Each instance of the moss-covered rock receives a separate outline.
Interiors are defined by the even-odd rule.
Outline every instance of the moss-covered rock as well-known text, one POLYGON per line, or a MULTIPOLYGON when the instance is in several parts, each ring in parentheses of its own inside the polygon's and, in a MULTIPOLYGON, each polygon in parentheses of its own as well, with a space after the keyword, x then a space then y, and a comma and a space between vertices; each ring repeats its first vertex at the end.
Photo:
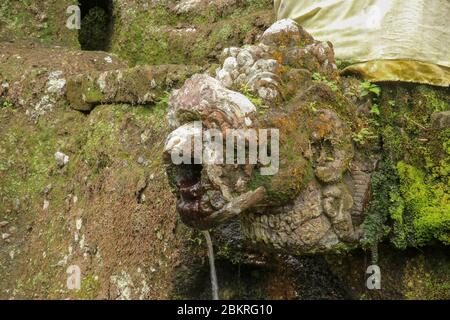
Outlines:
POLYGON ((132 11, 128 9, 123 10, 117 9, 116 14, 115 31, 112 41, 112 51, 134 64, 202 64, 211 60, 224 48, 231 45, 237 46, 243 43, 251 43, 262 30, 270 24, 273 18, 272 8, 269 1, 215 1, 207 4, 203 4, 194 11, 180 11, 172 4, 157 4, 151 8, 144 6, 137 6, 132 11), (227 2, 227 5, 220 4, 223 2, 227 2))
POLYGON ((79 48, 78 37, 78 30, 71 30, 66 27, 66 21, 69 16, 66 12, 67 8, 71 5, 77 4, 77 0, 46 0, 40 1, 22 0, 18 1, 14 0, 4 0, 0 5, 0 38, 3 42, 15 39, 28 39, 33 38, 39 42, 47 43, 60 44, 75 48, 79 48))
POLYGON ((139 66, 129 69, 123 69, 101 72, 92 72, 75 76, 70 79, 67 84, 67 98, 72 107, 77 110, 84 111, 91 111, 96 105, 103 104, 125 103, 133 105, 140 104, 142 105, 154 103, 161 97, 175 87, 178 87, 189 76, 200 70, 198 66, 170 65, 161 65, 157 66, 139 66))
POLYGON ((373 234, 381 241, 387 234, 398 248, 410 246, 424 246, 436 240, 448 245, 450 232, 449 200, 450 190, 449 170, 450 162, 449 152, 450 130, 444 126, 437 125, 432 120, 434 114, 449 110, 450 106, 450 90, 420 85, 410 85, 393 84, 383 86, 380 108, 380 133, 383 143, 385 158, 382 168, 373 182, 374 196, 372 203, 372 212, 366 223, 368 237, 373 234))

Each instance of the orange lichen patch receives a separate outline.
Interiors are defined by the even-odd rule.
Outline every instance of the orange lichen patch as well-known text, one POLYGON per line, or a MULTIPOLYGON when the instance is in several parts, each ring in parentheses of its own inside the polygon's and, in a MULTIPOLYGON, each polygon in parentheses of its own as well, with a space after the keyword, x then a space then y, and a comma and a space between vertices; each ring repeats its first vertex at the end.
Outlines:
POLYGON ((279 170, 276 175, 269 177, 260 176, 256 170, 253 174, 253 178, 250 184, 252 188, 258 185, 264 185, 268 188, 269 200, 270 204, 280 204, 293 199, 300 193, 304 186, 312 176, 310 162, 305 158, 305 153, 309 148, 309 141, 307 131, 299 125, 299 119, 291 115, 273 116, 273 118, 269 119, 265 124, 269 128, 275 128, 280 130, 279 170))

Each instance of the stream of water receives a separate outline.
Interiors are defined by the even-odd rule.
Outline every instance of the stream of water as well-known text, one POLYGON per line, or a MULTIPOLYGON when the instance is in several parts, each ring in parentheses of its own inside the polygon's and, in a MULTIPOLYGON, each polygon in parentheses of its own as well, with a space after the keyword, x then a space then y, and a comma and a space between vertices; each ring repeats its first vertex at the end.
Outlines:
POLYGON ((208 249, 208 253, 210 268, 211 283, 212 289, 212 294, 213 300, 219 300, 219 290, 218 286, 217 275, 215 265, 215 260, 213 247, 212 242, 209 231, 204 231, 203 233, 205 237, 208 249))

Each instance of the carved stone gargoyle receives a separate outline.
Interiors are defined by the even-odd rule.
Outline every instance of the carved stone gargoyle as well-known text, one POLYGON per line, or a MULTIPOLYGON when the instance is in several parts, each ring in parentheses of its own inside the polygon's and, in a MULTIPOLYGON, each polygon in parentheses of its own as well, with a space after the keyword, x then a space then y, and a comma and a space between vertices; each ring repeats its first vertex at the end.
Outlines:
POLYGON ((173 92, 170 98, 168 120, 172 132, 166 142, 165 157, 169 179, 178 198, 177 209, 183 221, 189 226, 203 230, 215 227, 239 215, 243 235, 255 244, 268 246, 293 253, 320 252, 358 243, 362 235, 361 226, 370 197, 370 180, 377 161, 373 146, 357 144, 353 139, 354 133, 367 126, 365 116, 358 93, 350 93, 354 78, 343 79, 338 75, 332 44, 316 41, 292 20, 281 20, 270 27, 263 35, 257 45, 225 49, 221 56, 221 65, 214 78, 206 74, 197 74, 187 80, 182 88, 173 92), (225 135, 229 129, 279 129, 279 169, 275 175, 261 175, 262 163, 230 164, 173 164, 171 154, 181 150, 201 133, 193 124, 200 121, 203 129, 216 129, 225 135))

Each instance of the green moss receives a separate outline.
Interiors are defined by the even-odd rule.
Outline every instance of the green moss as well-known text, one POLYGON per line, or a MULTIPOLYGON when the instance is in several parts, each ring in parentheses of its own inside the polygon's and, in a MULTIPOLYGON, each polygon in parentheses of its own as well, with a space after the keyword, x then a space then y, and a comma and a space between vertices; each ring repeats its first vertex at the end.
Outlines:
MULTIPOLYGON (((87 185, 101 185, 105 178, 113 178, 119 186, 130 186, 130 179, 138 181, 142 177, 160 172, 162 167, 160 156, 164 139, 167 134, 165 115, 167 107, 168 92, 154 106, 140 106, 120 105, 98 106, 88 116, 70 109, 67 105, 60 104, 47 114, 40 117, 37 123, 31 122, 20 107, 15 113, 9 108, 0 108, 0 200, 0 218, 18 227, 17 235, 25 236, 27 241, 20 245, 20 253, 16 248, 14 262, 4 266, 0 264, 0 282, 8 289, 15 289, 15 298, 43 298, 58 299, 65 298, 70 294, 65 287, 66 276, 64 267, 59 267, 58 263, 67 253, 67 247, 74 246, 72 236, 68 233, 73 227, 73 223, 71 195, 78 195, 77 207, 92 207, 92 198, 86 197, 87 185), (59 149, 70 157, 69 163, 62 168, 57 166, 54 155, 59 149), (138 156, 144 156, 149 160, 149 164, 144 166, 137 163, 138 156), (44 200, 50 201, 47 211, 42 209, 44 200), (14 209, 15 199, 20 199, 20 209, 14 209), (148 136, 146 144, 140 140, 143 133, 148 136), (43 192, 50 183, 52 187, 50 192, 43 192), (10 267, 19 265, 21 268, 10 267)), ((82 281, 82 288, 78 294, 73 294, 74 298, 89 299, 97 297, 99 282, 90 275, 82 281)), ((163 198, 152 201, 155 206, 159 202, 170 201, 163 198)), ((159 213, 162 209, 157 206, 154 210, 159 213)), ((84 218, 90 213, 86 210, 84 218)))
POLYGON ((101 90, 96 83, 89 81, 85 81, 87 82, 83 82, 81 90, 85 95, 83 98, 84 101, 88 103, 97 103, 103 99, 103 94, 101 90))
POLYGON ((428 244, 431 240, 436 239, 441 241, 446 244, 450 244, 450 197, 448 185, 427 181, 424 172, 403 162, 398 162, 397 167, 401 182, 400 191, 403 198, 406 211, 412 213, 415 232, 415 241, 416 245, 420 246, 428 244))
POLYGON ((32 20, 32 14, 25 9, 26 7, 30 5, 29 1, 18 1, 4 0, 0 5, 0 24, 4 29, 8 29, 15 32, 14 36, 19 37, 17 38, 23 37, 27 34, 32 32, 33 25, 28 22, 32 20))
POLYGON ((410 86, 402 85, 390 85, 383 88, 380 100, 380 133, 383 141, 384 163, 380 171, 374 174, 372 184, 373 200, 370 206, 370 212, 365 222, 366 236, 366 243, 375 243, 383 240, 387 235, 395 246, 403 249, 410 246, 424 246, 436 240, 449 245, 450 229, 450 207, 449 203, 450 185, 450 129, 442 130, 431 127, 431 114, 438 111, 448 110, 449 90, 419 85, 410 86))
POLYGON ((244 258, 244 254, 242 251, 232 247, 230 243, 227 242, 222 245, 218 247, 217 253, 217 257, 223 259, 225 259, 229 261, 233 264, 237 265, 243 262, 244 258))
POLYGON ((336 62, 336 66, 341 70, 343 70, 348 67, 354 64, 355 64, 355 62, 350 60, 341 60, 337 59, 336 62))
POLYGON ((353 133, 352 136, 353 141, 354 141, 360 144, 360 145, 364 145, 366 143, 370 140, 374 140, 378 138, 378 136, 373 133, 370 129, 366 128, 362 128, 359 132, 353 133))
POLYGON ((450 110, 450 101, 448 98, 448 92, 443 91, 441 90, 437 90, 431 87, 422 85, 417 87, 417 91, 418 95, 422 97, 420 104, 425 106, 427 111, 430 113, 434 112, 438 112, 450 110))
POLYGON ((450 273, 450 264, 448 259, 437 258, 433 257, 418 256, 408 260, 404 270, 404 277, 403 281, 405 296, 406 299, 433 300, 448 300, 450 297, 450 281, 449 277, 450 273))
POLYGON ((107 167, 111 160, 108 155, 117 148, 117 129, 114 124, 114 121, 103 119, 97 121, 93 127, 88 130, 86 142, 81 152, 82 158, 90 168, 95 168, 94 172, 99 173, 102 169, 107 167))
POLYGON ((248 98, 250 102, 252 102, 253 105, 258 108, 262 106, 263 104, 263 100, 254 94, 247 85, 243 85, 240 89, 239 91, 248 98))
POLYGON ((223 27, 218 30, 216 36, 218 39, 219 40, 225 41, 231 37, 233 32, 233 27, 230 25, 224 25, 223 27))
POLYGON ((330 80, 329 80, 324 76, 319 73, 315 72, 312 77, 314 81, 326 84, 328 86, 335 92, 339 91, 337 84, 330 80))
POLYGON ((243 41, 255 26, 255 21, 263 15, 267 15, 271 6, 265 1, 261 4, 239 3, 239 9, 233 8, 219 8, 219 4, 212 4, 194 14, 175 14, 169 9, 161 5, 153 7, 149 10, 137 12, 133 17, 117 18, 113 40, 112 51, 129 61, 132 65, 141 64, 197 64, 202 65, 211 58, 211 53, 219 53, 223 47, 242 45, 243 41), (265 7, 268 11, 257 11, 265 7), (180 28, 180 26, 189 26, 189 28, 180 28))
POLYGON ((414 229, 413 231, 411 220, 404 216, 405 206, 404 200, 397 189, 396 189, 389 194, 390 206, 388 207, 388 211, 392 220, 392 230, 391 241, 397 248, 404 249, 408 246, 408 242, 410 238, 414 235, 414 229))
POLYGON ((385 149, 388 154, 393 161, 398 161, 404 157, 405 147, 404 149, 405 142, 404 136, 400 134, 397 129, 394 129, 391 125, 387 125, 383 127, 385 128, 381 128, 381 134, 384 138, 383 140, 385 149))
POLYGON ((0 39, 7 40, 33 38, 38 39, 42 42, 47 43, 56 43, 78 48, 79 47, 77 39, 78 32, 75 30, 69 30, 66 26, 66 9, 73 4, 77 4, 77 0, 62 0, 58 1, 50 0, 33 1, 29 0, 2 0, 0 4, 0 39))
POLYGON ((83 278, 82 279, 81 286, 79 290, 75 293, 76 298, 82 300, 91 300, 95 299, 98 295, 98 294, 100 287, 100 283, 98 279, 99 278, 92 274, 90 274, 83 278))
POLYGON ((170 38, 170 33, 166 31, 176 20, 176 15, 171 14, 166 8, 159 6, 150 11, 140 12, 134 17, 131 23, 123 24, 119 20, 116 27, 117 33, 114 37, 112 50, 122 57, 128 60, 132 65, 141 64, 155 64, 178 63, 184 62, 184 54, 182 50, 173 50, 172 46, 177 46, 177 39, 170 38), (161 20, 166 23, 168 27, 160 27, 161 20))
MULTIPOLYGON (((389 160, 386 160, 381 163, 379 170, 373 174, 371 182, 372 196, 372 200, 369 206, 368 213, 363 224, 364 236, 362 241, 363 245, 369 248, 384 240, 391 230, 388 223, 389 219, 389 209, 392 205, 391 199, 398 193, 398 186, 399 182, 398 177, 393 166, 389 160)), ((401 247, 406 247, 403 243, 398 246, 401 247)))
POLYGON ((164 120, 167 113, 169 105, 169 100, 171 93, 166 91, 163 96, 159 97, 156 102, 154 106, 152 108, 152 114, 157 115, 155 116, 164 120))
POLYGON ((21 121, 14 121, 9 124, 9 128, 2 133, 3 138, 0 142, 0 148, 5 152, 0 156, 2 164, 0 168, 5 176, 0 187, 0 192, 9 196, 29 194, 33 195, 38 193, 45 185, 47 175, 54 166, 54 154, 57 148, 57 139, 55 139, 55 129, 52 125, 46 124, 41 121, 37 124, 37 130, 33 132, 29 132, 26 128, 24 131, 24 123, 21 121), (18 152, 23 154, 19 157, 17 156, 18 152))
POLYGON ((312 164, 302 156, 301 147, 301 143, 303 139, 303 135, 300 130, 294 130, 294 132, 288 133, 281 133, 280 142, 280 147, 279 170, 277 174, 273 175, 261 175, 259 167, 253 171, 252 177, 248 184, 248 190, 254 190, 261 186, 265 186, 267 193, 267 200, 270 205, 278 206, 283 205, 292 200, 302 191, 305 186, 314 177, 312 164))

